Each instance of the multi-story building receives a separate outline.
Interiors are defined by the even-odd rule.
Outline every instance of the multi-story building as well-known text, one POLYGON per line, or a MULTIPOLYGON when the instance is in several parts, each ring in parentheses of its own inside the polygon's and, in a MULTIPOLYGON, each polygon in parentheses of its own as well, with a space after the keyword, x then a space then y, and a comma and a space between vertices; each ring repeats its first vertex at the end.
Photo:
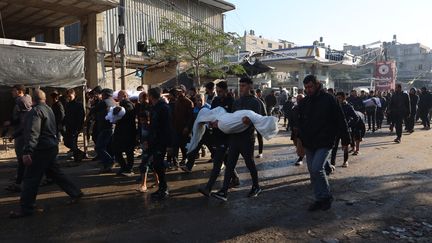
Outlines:
POLYGON ((242 38, 241 36, 241 45, 240 51, 245 52, 243 51, 252 52, 259 52, 263 50, 283 49, 295 47, 295 43, 283 40, 276 41, 264 38, 260 35, 261 36, 256 36, 254 30, 250 30, 248 34, 245 30, 245 32, 242 38))

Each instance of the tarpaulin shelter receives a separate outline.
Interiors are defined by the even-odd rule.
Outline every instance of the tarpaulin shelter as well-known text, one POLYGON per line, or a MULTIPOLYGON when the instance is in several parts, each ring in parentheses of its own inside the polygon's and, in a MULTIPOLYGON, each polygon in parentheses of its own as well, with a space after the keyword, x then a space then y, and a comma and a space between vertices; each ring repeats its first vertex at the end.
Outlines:
POLYGON ((85 85, 86 81, 84 77, 84 61, 85 49, 81 47, 70 47, 65 45, 35 42, 0 38, 0 85, 7 86, 12 86, 18 84, 22 84, 28 87, 44 87, 67 88, 81 87, 85 85))

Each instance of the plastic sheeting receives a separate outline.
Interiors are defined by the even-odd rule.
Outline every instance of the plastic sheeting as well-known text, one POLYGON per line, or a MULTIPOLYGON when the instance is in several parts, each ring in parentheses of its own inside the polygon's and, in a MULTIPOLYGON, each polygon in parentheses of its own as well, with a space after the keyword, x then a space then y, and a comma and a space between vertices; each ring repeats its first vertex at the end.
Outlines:
POLYGON ((258 132, 267 140, 268 140, 276 136, 278 132, 277 118, 272 116, 262 116, 250 110, 240 110, 233 113, 229 113, 222 107, 218 107, 211 110, 207 109, 202 109, 199 113, 193 127, 191 142, 187 146, 188 152, 193 151, 197 146, 205 132, 205 123, 210 122, 218 121, 218 127, 223 133, 230 134, 239 133, 244 131, 249 127, 242 123, 242 117, 248 117, 258 132))
POLYGON ((43 43, 28 42, 15 40, 4 39, 0 39, 0 85, 11 86, 18 84, 23 84, 29 87, 45 87, 68 88, 72 88, 85 85, 84 70, 84 60, 85 50, 82 48, 73 48, 62 45, 58 45, 43 43))

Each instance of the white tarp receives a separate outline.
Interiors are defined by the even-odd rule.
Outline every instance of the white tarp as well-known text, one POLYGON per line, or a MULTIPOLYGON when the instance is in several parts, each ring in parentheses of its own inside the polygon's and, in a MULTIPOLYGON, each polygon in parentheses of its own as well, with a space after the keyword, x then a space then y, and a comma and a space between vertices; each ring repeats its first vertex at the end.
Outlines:
POLYGON ((201 109, 194 124, 193 128, 191 141, 187 147, 189 153, 197 147, 205 132, 205 123, 218 121, 218 128, 223 132, 227 134, 239 133, 246 130, 248 126, 242 123, 242 117, 248 117, 251 121, 258 132, 267 140, 272 138, 277 135, 278 131, 277 118, 272 116, 262 116, 250 110, 240 110, 233 113, 229 113, 222 107, 218 107, 211 110, 209 109, 201 109))
POLYGON ((72 88, 85 85, 84 70, 84 62, 85 50, 82 48, 74 48, 64 45, 5 39, 0 38, 0 85, 11 86, 18 84, 23 84, 29 87, 45 87, 72 88))

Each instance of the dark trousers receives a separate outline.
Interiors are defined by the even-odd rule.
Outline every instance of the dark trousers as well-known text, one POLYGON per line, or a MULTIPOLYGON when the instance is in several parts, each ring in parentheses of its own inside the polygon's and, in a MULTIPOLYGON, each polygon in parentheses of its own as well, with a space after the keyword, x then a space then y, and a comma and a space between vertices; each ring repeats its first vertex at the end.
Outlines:
MULTIPOLYGON (((331 156, 331 165, 336 165, 336 159, 337 153, 339 146, 339 145, 341 138, 339 137, 337 137, 335 141, 335 144, 333 148, 332 147, 331 156)), ((344 162, 348 161, 348 151, 344 151, 344 162)))
POLYGON ((66 131, 64 135, 64 145, 72 151, 75 160, 82 160, 82 159, 84 156, 84 152, 82 151, 78 148, 78 143, 79 131, 68 129, 66 129, 66 131))
POLYGON ((421 110, 423 111, 419 111, 419 115, 422 122, 422 125, 425 127, 430 127, 430 120, 429 113, 426 109, 425 111, 421 110))
POLYGON ((402 135, 403 125, 403 117, 400 115, 392 115, 392 120, 395 126, 396 132, 397 137, 400 139, 402 135))
POLYGON ((179 150, 182 154, 182 160, 186 160, 187 156, 187 152, 186 145, 188 143, 189 137, 188 135, 184 135, 181 133, 177 132, 176 137, 176 145, 173 152, 174 159, 174 163, 177 163, 178 161, 178 156, 179 150))
POLYGON ((371 127, 374 132, 376 129, 376 108, 373 109, 368 109, 366 110, 368 125, 368 130, 371 130, 371 127))
POLYGON ((114 155, 115 159, 120 166, 122 171, 131 171, 133 167, 134 163, 134 148, 131 146, 130 148, 124 149, 114 148, 114 155), (125 160, 123 156, 123 152, 125 152, 126 156, 126 162, 125 160))
POLYGON ((48 177, 53 179, 56 184, 71 197, 77 197, 80 195, 81 191, 60 169, 56 161, 57 156, 58 152, 58 147, 54 147, 52 148, 43 150, 35 151, 32 156, 32 164, 26 167, 23 182, 23 189, 22 189, 20 202, 23 212, 28 213, 32 213, 33 211, 40 182, 44 174, 48 177))
POLYGON ((165 169, 164 160, 166 154, 167 148, 165 147, 158 147, 160 148, 155 148, 152 154, 153 154, 153 166, 155 171, 158 176, 159 182, 159 190, 166 190, 168 189, 167 184, 165 173, 165 169))
POLYGON ((232 178, 233 178, 235 168, 240 154, 241 154, 245 161, 246 166, 249 170, 252 180, 253 186, 257 187, 259 185, 258 180, 258 175, 255 163, 253 159, 254 149, 254 139, 246 138, 236 135, 232 135, 229 139, 229 149, 225 174, 222 190, 227 191, 232 178))
POLYGON ((23 165, 22 155, 24 143, 24 136, 21 136, 14 138, 14 143, 15 151, 17 158, 18 163, 17 170, 16 178, 15 183, 17 184, 21 184, 23 179, 25 168, 24 163, 23 165))
MULTIPOLYGON (((212 147, 213 155, 213 160, 212 158, 213 163, 213 167, 208 181, 206 187, 209 191, 211 191, 220 173, 222 164, 224 163, 227 167, 227 146, 225 145, 216 145, 212 147)), ((235 169, 234 169, 232 177, 232 180, 239 180, 239 178, 238 174, 235 169)))
POLYGON ((113 132, 112 129, 103 129, 98 135, 98 136, 95 149, 97 153, 99 158, 101 159, 102 163, 105 168, 111 167, 113 163, 113 159, 110 153, 109 152, 109 146, 111 146, 112 136, 113 132))
POLYGON ((376 113, 376 121, 377 129, 381 129, 382 128, 382 124, 384 119, 384 113, 383 109, 378 107, 376 113))
POLYGON ((406 118, 406 125, 405 123, 406 130, 410 131, 414 130, 415 122, 415 118, 416 114, 415 112, 410 115, 410 116, 406 118))
POLYGON ((257 133, 258 146, 259 154, 262 154, 263 152, 263 139, 262 135, 258 132, 257 133))
POLYGON ((201 140, 195 149, 195 150, 192 151, 187 153, 187 162, 186 164, 187 168, 191 170, 193 167, 195 163, 197 155, 198 155, 203 145, 204 145, 209 149, 213 159, 213 148, 210 144, 209 135, 206 133, 205 133, 201 140))

